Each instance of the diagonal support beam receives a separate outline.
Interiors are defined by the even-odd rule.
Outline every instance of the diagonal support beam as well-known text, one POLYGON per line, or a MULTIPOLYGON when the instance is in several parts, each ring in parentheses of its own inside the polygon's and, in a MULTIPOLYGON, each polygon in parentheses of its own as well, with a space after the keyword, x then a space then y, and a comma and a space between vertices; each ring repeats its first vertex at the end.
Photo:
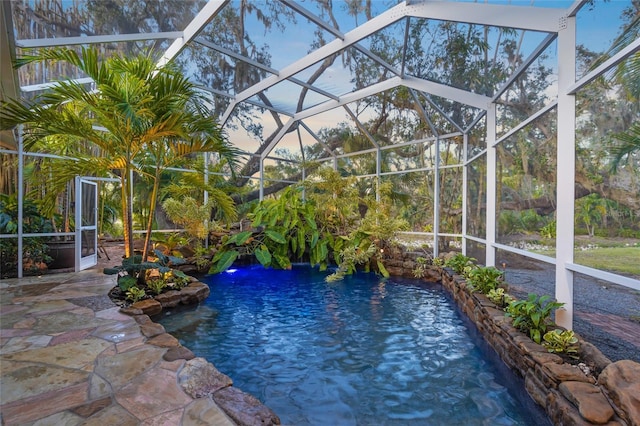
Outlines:
POLYGON ((299 121, 298 123, 322 146, 329 155, 335 159, 336 157, 336 153, 330 149, 328 145, 323 141, 321 140, 319 136, 308 127, 303 121, 299 121))
POLYGON ((343 105, 343 107, 355 123, 358 129, 363 133, 376 149, 380 149, 380 146, 375 139, 361 122, 358 118, 347 105, 343 105))
POLYGON ((527 6, 498 5, 494 4, 442 1, 427 0, 408 6, 407 15, 413 17, 500 27, 553 33, 557 33, 560 28, 560 19, 566 16, 566 9, 560 8, 551 8, 527 6))
POLYGON ((159 61, 157 66, 163 66, 179 54, 189 42, 193 40, 202 30, 215 16, 230 0, 210 0, 186 27, 181 38, 176 39, 169 47, 159 61))
POLYGON ((222 124, 226 123, 236 105, 241 102, 270 87, 285 79, 294 75, 329 56, 349 47, 385 27, 394 23, 403 18, 407 7, 405 4, 399 4, 384 13, 352 30, 344 35, 344 40, 337 39, 323 46, 281 70, 279 76, 272 76, 267 78, 236 95, 235 101, 231 103, 220 120, 222 124))
POLYGON ((22 48, 40 48, 61 46, 109 43, 165 39, 177 39, 183 36, 183 32, 177 31, 173 32, 134 33, 130 34, 103 35, 89 36, 64 37, 50 38, 26 39, 16 40, 16 46, 22 48))

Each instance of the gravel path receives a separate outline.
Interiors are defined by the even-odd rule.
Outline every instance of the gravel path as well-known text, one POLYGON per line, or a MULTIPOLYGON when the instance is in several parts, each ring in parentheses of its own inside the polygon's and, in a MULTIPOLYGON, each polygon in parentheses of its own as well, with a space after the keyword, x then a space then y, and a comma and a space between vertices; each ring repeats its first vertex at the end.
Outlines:
MULTIPOLYGON (((624 359, 630 359, 640 363, 640 292, 632 289, 582 275, 577 273, 574 284, 574 331, 593 344, 606 356, 613 361, 624 359)), ((519 298, 526 298, 528 293, 555 295, 555 272, 551 270, 507 269, 505 279, 509 286, 509 293, 519 298)))

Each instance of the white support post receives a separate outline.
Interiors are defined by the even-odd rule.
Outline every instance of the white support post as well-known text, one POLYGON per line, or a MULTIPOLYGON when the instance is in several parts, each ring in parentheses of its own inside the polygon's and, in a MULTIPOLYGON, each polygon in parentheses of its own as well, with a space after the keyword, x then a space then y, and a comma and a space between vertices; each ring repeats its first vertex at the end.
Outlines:
POLYGON ((440 150, 439 152, 440 144, 440 137, 437 137, 434 145, 435 151, 434 183, 433 198, 433 208, 434 210, 433 215, 434 221, 433 225, 434 239, 433 255, 434 259, 439 255, 438 239, 440 216, 440 150))
POLYGON ((463 175, 462 186, 462 244, 462 253, 467 255, 467 224, 468 202, 467 196, 468 184, 467 180, 468 178, 468 166, 467 162, 468 152, 468 134, 464 132, 463 139, 463 164, 462 171, 463 175))
POLYGON ((18 235, 17 246, 17 270, 18 278, 22 278, 24 266, 23 257, 23 217, 24 187, 24 160, 23 127, 21 124, 18 128, 18 136, 17 140, 18 146, 18 204, 18 227, 17 231, 18 235))
POLYGON ((566 266, 574 261, 574 222, 575 186, 575 124, 576 120, 575 101, 575 95, 568 93, 569 89, 575 82, 575 54, 576 30, 575 17, 567 17, 565 26, 558 32, 558 51, 563 53, 558 56, 558 98, 557 173, 556 248, 556 283, 555 296, 558 302, 564 303, 563 308, 557 310, 555 321, 558 325, 572 330, 574 309, 573 302, 573 295, 574 273, 566 266))
POLYGON ((259 161, 260 161, 259 166, 259 171, 260 175, 259 180, 259 201, 263 201, 264 197, 264 159, 262 156, 259 161))
POLYGON ((486 116, 487 126, 487 131, 486 140, 487 146, 486 177, 487 181, 486 202, 486 253, 485 266, 495 266, 496 252, 494 244, 496 240, 497 202, 497 149, 495 145, 496 137, 496 103, 491 103, 488 107, 486 116))
POLYGON ((379 146, 378 147, 376 153, 376 201, 380 203, 380 189, 381 181, 380 183, 381 175, 381 165, 382 161, 381 150, 379 146))
MULTIPOLYGON (((204 169, 204 181, 205 187, 209 182, 209 173, 208 160, 210 153, 203 153, 204 169)), ((206 188, 203 192, 203 205, 207 205, 209 198, 209 194, 206 188)), ((207 230, 204 243, 204 247, 208 249, 209 232, 207 230)), ((204 220, 205 230, 209 229, 209 218, 204 220)))

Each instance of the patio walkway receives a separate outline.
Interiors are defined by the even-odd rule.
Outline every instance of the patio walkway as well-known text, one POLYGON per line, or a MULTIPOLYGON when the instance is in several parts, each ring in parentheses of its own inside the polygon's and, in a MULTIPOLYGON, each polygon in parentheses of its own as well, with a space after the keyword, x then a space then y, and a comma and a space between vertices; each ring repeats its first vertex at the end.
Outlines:
POLYGON ((150 344, 148 336, 157 341, 164 331, 160 325, 141 321, 122 314, 108 299, 107 293, 115 284, 115 276, 106 276, 96 269, 75 273, 66 273, 0 281, 0 424, 5 425, 165 425, 235 425, 210 397, 195 399, 185 393, 178 383, 178 374, 187 361, 183 359, 168 361, 163 358, 169 350, 160 343, 150 344))

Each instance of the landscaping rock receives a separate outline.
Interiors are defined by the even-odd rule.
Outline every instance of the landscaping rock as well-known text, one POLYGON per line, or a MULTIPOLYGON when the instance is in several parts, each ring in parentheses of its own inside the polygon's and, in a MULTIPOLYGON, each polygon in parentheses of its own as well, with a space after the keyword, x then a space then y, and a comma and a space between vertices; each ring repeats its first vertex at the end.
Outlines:
POLYGON ((175 347, 181 346, 179 342, 176 338, 171 335, 167 333, 163 333, 152 338, 146 341, 146 343, 154 346, 166 348, 175 347))
POLYGON ((145 299, 132 304, 130 308, 139 309, 144 314, 149 316, 153 316, 159 314, 162 310, 162 305, 154 299, 145 299))
POLYGON ((182 346, 177 347, 172 347, 167 350, 163 357, 164 360, 170 362, 181 359, 186 360, 190 360, 196 357, 193 352, 187 348, 182 346))
POLYGON ((208 286, 202 283, 198 282, 193 282, 186 286, 180 291, 181 295, 181 304, 196 304, 202 301, 208 297, 210 290, 208 286))
POLYGON ((568 381, 560 384, 559 389, 563 396, 564 396, 577 407, 582 417, 589 422, 597 424, 603 424, 608 422, 614 415, 614 411, 610 404, 597 386, 588 383, 572 381, 568 381))
POLYGON ((611 365, 611 360, 604 355, 596 346, 590 343, 585 341, 579 336, 580 341, 580 352, 581 358, 586 360, 595 367, 596 374, 600 374, 610 363, 611 365))
POLYGON ((237 424, 244 426, 259 426, 280 425, 280 419, 276 414, 253 396, 233 387, 228 387, 218 391, 213 394, 213 398, 216 404, 222 408, 237 424))
POLYGON ((150 322, 145 324, 140 324, 140 329, 142 333, 145 337, 152 338, 156 336, 160 335, 166 332, 165 328, 160 324, 150 322))
POLYGON ((233 383, 231 379, 217 370, 213 365, 203 358, 198 357, 187 361, 178 376, 178 381, 183 390, 189 395, 194 398, 199 398, 212 395, 221 389, 231 386, 233 383))
POLYGON ((604 369, 598 378, 598 382, 603 387, 606 394, 615 406, 616 412, 618 416, 629 424, 636 426, 640 425, 640 364, 630 360, 622 360, 611 364, 604 369))
POLYGON ((589 383, 594 383, 595 381, 593 377, 588 377, 576 366, 564 363, 565 364, 556 364, 552 362, 543 365, 543 370, 547 375, 550 378, 558 383, 566 381, 577 381, 589 383))
POLYGON ((132 316, 136 316, 143 315, 143 311, 140 309, 129 306, 130 307, 124 307, 119 310, 122 313, 126 315, 132 316))
POLYGON ((163 309, 170 308, 177 306, 181 302, 182 298, 181 292, 177 290, 171 290, 166 292, 159 295, 155 296, 155 300, 159 302, 163 309))

